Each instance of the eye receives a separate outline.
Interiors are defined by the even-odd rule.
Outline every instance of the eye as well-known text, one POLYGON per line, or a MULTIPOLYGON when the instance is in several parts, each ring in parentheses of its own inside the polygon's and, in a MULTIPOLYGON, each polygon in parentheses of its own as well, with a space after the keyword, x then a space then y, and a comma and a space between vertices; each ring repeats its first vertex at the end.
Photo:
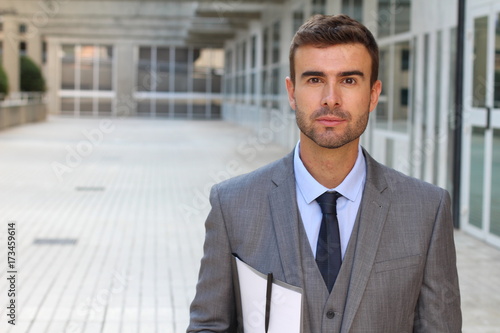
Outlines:
POLYGON ((352 78, 346 78, 342 81, 345 83, 349 85, 353 85, 356 84, 356 79, 352 78))
POLYGON ((309 83, 314 83, 312 84, 319 83, 321 82, 320 78, 314 77, 310 78, 308 80, 309 83))

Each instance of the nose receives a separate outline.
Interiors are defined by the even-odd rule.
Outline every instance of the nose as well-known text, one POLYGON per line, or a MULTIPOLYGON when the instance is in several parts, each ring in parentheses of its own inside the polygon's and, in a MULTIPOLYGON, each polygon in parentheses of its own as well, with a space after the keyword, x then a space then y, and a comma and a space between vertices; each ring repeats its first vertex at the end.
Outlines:
POLYGON ((324 87, 323 91, 323 95, 321 103, 323 107, 324 106, 328 107, 332 109, 341 106, 341 92, 338 86, 334 84, 326 84, 324 87))

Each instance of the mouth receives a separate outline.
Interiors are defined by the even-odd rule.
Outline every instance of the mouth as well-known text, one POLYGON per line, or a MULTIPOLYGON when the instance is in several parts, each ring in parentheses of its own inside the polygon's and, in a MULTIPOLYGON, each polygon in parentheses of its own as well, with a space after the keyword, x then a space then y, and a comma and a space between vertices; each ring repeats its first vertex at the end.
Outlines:
POLYGON ((317 118, 315 121, 325 126, 326 127, 334 127, 344 123, 346 120, 341 118, 330 116, 324 116, 317 118))

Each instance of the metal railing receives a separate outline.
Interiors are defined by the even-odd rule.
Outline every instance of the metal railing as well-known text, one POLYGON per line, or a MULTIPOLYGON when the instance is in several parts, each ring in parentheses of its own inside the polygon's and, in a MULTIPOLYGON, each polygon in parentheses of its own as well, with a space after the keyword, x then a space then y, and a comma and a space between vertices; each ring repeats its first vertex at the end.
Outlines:
POLYGON ((0 94, 0 107, 15 106, 43 103, 44 101, 44 93, 38 92, 14 92, 16 93, 11 93, 5 96, 4 94, 0 94))

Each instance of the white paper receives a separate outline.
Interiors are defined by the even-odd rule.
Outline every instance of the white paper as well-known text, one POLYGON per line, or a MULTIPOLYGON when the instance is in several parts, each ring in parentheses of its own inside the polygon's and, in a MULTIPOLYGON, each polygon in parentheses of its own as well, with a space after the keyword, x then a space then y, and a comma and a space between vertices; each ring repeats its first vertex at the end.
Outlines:
MULTIPOLYGON (((243 316, 244 333, 265 333, 265 315, 267 283, 267 276, 254 269, 239 259, 235 257, 237 265, 243 316)), ((301 288, 295 287, 274 279, 272 289, 269 328, 267 333, 301 333, 301 316, 302 294, 301 288)))

